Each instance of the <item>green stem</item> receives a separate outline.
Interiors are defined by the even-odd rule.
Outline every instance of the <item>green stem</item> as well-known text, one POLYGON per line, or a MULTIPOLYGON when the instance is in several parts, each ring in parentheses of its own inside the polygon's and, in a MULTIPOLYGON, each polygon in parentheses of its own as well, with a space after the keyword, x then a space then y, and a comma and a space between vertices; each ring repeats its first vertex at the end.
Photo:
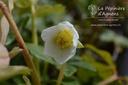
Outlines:
POLYGON ((64 72, 66 67, 66 63, 65 63, 63 64, 62 64, 58 78, 57 83, 56 85, 61 85, 62 80, 64 75, 64 72))
POLYGON ((29 52, 21 35, 15 22, 13 18, 5 4, 1 1, 0 2, 0 8, 8 21, 13 32, 16 38, 19 45, 19 47, 23 49, 22 53, 27 64, 30 69, 32 70, 31 74, 34 85, 41 85, 40 82, 39 77, 37 73, 34 65, 29 52))
POLYGON ((48 67, 48 63, 46 62, 44 62, 44 66, 43 73, 43 78, 45 82, 46 80, 47 73, 48 67))
MULTIPOLYGON (((34 4, 32 4, 31 7, 32 21, 32 42, 36 45, 38 45, 38 38, 36 26, 36 16, 34 4)), ((40 68, 39 59, 38 58, 34 56, 34 57, 33 61, 37 71, 40 76, 40 68)))
POLYGON ((32 20, 32 40, 34 44, 38 45, 38 39, 36 26, 36 17, 35 8, 33 4, 32 3, 31 8, 32 20))

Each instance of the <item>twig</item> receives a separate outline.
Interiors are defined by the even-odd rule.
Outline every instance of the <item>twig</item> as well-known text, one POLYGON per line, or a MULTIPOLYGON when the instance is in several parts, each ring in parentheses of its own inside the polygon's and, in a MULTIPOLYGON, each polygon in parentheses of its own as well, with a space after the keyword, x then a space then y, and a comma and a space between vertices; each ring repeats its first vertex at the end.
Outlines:
POLYGON ((0 2, 0 8, 8 21, 13 32, 16 38, 19 45, 19 47, 23 49, 22 53, 24 56, 24 58, 28 66, 32 71, 32 73, 31 74, 34 85, 41 85, 40 82, 39 77, 37 73, 32 60, 28 50, 22 37, 21 36, 17 26, 16 25, 14 20, 13 19, 13 18, 5 4, 1 1, 0 2))
POLYGON ((109 78, 98 83, 97 85, 107 85, 112 82, 118 79, 118 78, 117 74, 115 74, 109 78))

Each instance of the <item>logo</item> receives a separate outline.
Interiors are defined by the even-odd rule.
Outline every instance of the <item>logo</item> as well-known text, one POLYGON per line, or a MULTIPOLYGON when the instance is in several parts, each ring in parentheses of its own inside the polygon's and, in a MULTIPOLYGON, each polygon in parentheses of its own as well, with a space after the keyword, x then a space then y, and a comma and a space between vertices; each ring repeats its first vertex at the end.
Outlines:
POLYGON ((98 17, 102 18, 101 17, 103 18, 110 17, 123 18, 120 13, 121 10, 122 12, 125 11, 126 8, 122 6, 105 6, 101 7, 103 6, 99 6, 92 4, 88 6, 88 10, 90 10, 91 17, 94 18, 96 14, 98 19, 98 17))
POLYGON ((88 6, 89 11, 90 10, 92 18, 93 17, 94 17, 98 10, 96 5, 91 4, 91 5, 88 6))
POLYGON ((98 23, 94 23, 90 25, 93 26, 107 26, 105 27, 110 26, 108 27, 117 26, 121 26, 121 23, 115 23, 120 20, 120 18, 125 19, 125 17, 121 14, 122 12, 126 13, 126 7, 124 6, 105 6, 107 5, 103 6, 100 6, 92 4, 90 5, 89 5, 87 9, 90 11, 90 16, 92 17, 87 17, 93 19, 94 17, 96 21, 97 19, 98 23), (103 23, 106 22, 108 23, 103 23), (112 23, 113 21, 114 23, 112 23))

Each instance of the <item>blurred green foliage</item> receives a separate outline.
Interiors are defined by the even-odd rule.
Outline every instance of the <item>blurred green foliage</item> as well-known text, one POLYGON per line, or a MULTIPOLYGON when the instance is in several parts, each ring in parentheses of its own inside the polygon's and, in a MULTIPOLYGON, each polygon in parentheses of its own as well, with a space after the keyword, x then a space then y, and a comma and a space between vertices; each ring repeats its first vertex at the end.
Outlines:
MULTIPOLYGON (((90 11, 87 9, 90 4, 95 4, 99 6, 109 5, 110 3, 116 5, 118 4, 122 1, 120 0, 117 2, 112 2, 115 0, 106 1, 108 0, 71 0, 73 1, 65 0, 14 0, 14 8, 12 12, 13 17, 16 22, 17 25, 22 36, 25 41, 31 55, 38 58, 40 62, 40 72, 41 72, 40 76, 42 85, 55 85, 57 76, 58 74, 58 69, 60 69, 60 65, 57 63, 51 58, 47 56, 43 55, 43 44, 44 44, 41 38, 41 34, 42 30, 48 27, 56 24, 62 21, 68 21, 74 24, 80 35, 80 42, 81 40, 83 44, 85 44, 85 48, 81 49, 78 49, 77 54, 72 59, 68 61, 67 65, 64 76, 65 75, 62 85, 95 85, 99 82, 104 80, 107 79, 115 73, 113 72, 117 72, 116 67, 116 65, 113 60, 111 52, 109 50, 114 48, 112 47, 106 47, 109 43, 112 44, 120 45, 122 47, 127 47, 128 45, 127 43, 128 39, 122 35, 120 35, 112 30, 103 30, 106 29, 111 29, 111 27, 91 27, 91 23, 96 23, 98 22, 94 19, 87 19, 90 15, 90 11), (30 8, 33 3, 35 5, 36 17, 36 21, 35 19, 36 25, 38 38, 39 42, 38 46, 33 44, 32 41, 32 24, 31 8, 30 8), (97 49, 100 48, 104 48, 108 50, 97 49), (108 2, 107 4, 105 3, 108 2)), ((4 81, 0 81, 0 85, 25 85, 25 83, 23 80, 22 75, 20 75, 4 81)), ((9 51, 13 48, 17 46, 17 43, 15 37, 10 29, 5 45, 7 46, 7 47, 9 51)), ((24 60, 19 53, 16 57, 11 60, 11 65, 15 64, 16 65, 22 65, 20 64, 26 65, 25 63, 21 63, 19 62, 24 62, 24 60)), ((123 85, 122 80, 118 79, 115 81, 111 82, 107 85, 123 85)), ((122 13, 122 17, 123 15, 127 16, 126 13, 122 13)), ((119 5, 123 6, 126 4, 122 3, 119 5)), ((122 19, 120 23, 121 23, 125 22, 122 19)), ((108 22, 101 22, 104 23, 110 23, 108 22)))

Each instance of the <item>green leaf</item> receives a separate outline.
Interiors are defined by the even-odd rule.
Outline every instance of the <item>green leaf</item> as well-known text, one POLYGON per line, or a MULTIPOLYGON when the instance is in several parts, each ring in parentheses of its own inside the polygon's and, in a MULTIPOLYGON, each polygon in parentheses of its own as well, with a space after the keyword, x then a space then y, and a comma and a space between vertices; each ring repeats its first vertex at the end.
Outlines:
POLYGON ((15 3, 17 7, 22 8, 26 8, 30 7, 31 3, 32 4, 31 0, 14 0, 14 4, 15 3))
POLYGON ((28 28, 26 27, 29 21, 30 17, 30 15, 28 14, 24 14, 21 18, 20 22, 18 22, 19 30, 20 31, 25 28, 28 28))
POLYGON ((114 40, 115 44, 125 47, 128 47, 128 38, 125 37, 120 35, 117 35, 115 39, 114 40))
POLYGON ((80 85, 80 84, 76 78, 72 77, 68 78, 67 78, 63 80, 62 85, 80 85))
POLYGON ((111 54, 108 52, 107 51, 98 49, 92 45, 88 44, 86 44, 85 47, 86 49, 90 49, 93 53, 97 53, 95 54, 99 55, 99 58, 103 59, 106 63, 114 68, 115 68, 115 66, 113 62, 111 54))
POLYGON ((113 75, 113 70, 117 70, 115 68, 114 62, 113 64, 112 56, 106 51, 98 49, 95 47, 89 44, 86 44, 85 47, 87 50, 91 50, 90 51, 86 51, 86 52, 83 56, 83 58, 85 61, 91 63, 94 67, 95 65, 95 67, 97 70, 98 76, 103 79, 109 78, 109 77, 113 75), (89 52, 91 51, 91 53, 89 52))
POLYGON ((18 53, 22 52, 23 49, 22 49, 18 47, 14 47, 9 53, 10 58, 11 58, 15 57, 18 53))
POLYGON ((28 42, 27 46, 31 54, 36 57, 40 59, 50 63, 53 64, 54 64, 54 60, 48 56, 43 55, 43 46, 39 46, 29 43, 28 42))
POLYGON ((30 81, 24 74, 23 78, 26 83, 26 85, 31 85, 30 81))
POLYGON ((67 82, 63 82, 63 85, 81 85, 77 82, 79 81, 71 81, 67 82))
POLYGON ((10 30, 6 40, 5 45, 8 45, 12 43, 15 39, 15 37, 12 31, 10 30))
POLYGON ((97 72, 91 71, 87 69, 79 68, 79 69, 76 74, 77 74, 78 78, 82 81, 84 82, 88 82, 90 79, 91 78, 96 77, 94 76, 98 73, 97 72))
POLYGON ((42 16, 40 17, 45 16, 46 16, 53 13, 64 13, 65 11, 65 7, 63 5, 59 4, 58 4, 54 6, 46 5, 45 5, 38 7, 36 11, 37 15, 38 16, 42 16))
POLYGON ((22 66, 10 66, 6 69, 1 69, 0 72, 0 81, 11 78, 17 75, 24 74, 25 75, 30 74, 30 70, 31 71, 28 67, 22 66))
MULTIPOLYGON (((73 66, 69 64, 67 64, 65 70, 64 75, 68 77, 73 75, 77 70, 76 67, 73 66)), ((55 63, 55 65, 57 69, 61 69, 61 65, 57 63, 55 63)))
POLYGON ((100 40, 102 41, 109 42, 113 42, 114 39, 116 35, 117 34, 110 30, 105 30, 100 36, 100 40))
POLYGON ((100 36, 100 40, 102 41, 109 42, 113 42, 113 43, 124 47, 128 47, 128 43, 126 42, 128 42, 128 38, 127 38, 124 36, 117 34, 114 32, 110 30, 105 30, 100 36))
POLYGON ((111 66, 109 66, 102 64, 98 62, 94 62, 95 65, 98 71, 99 76, 104 79, 105 79, 113 75, 113 72, 111 66))
POLYGON ((96 71, 96 68, 92 65, 86 62, 81 62, 83 61, 79 62, 81 61, 77 62, 69 62, 70 66, 71 65, 77 66, 82 68, 87 69, 94 71, 96 71))
POLYGON ((84 48, 83 44, 78 40, 77 48, 84 48))
MULTIPOLYGON (((113 75, 113 72, 114 68, 113 68, 109 65, 104 64, 100 62, 95 59, 94 60, 94 56, 88 55, 86 52, 83 56, 83 59, 87 62, 89 62, 94 65, 97 70, 98 76, 99 76, 103 79, 109 78, 109 77, 113 75)), ((80 73, 81 78, 83 78, 82 74, 81 75, 80 73)), ((81 79, 86 81, 88 79, 81 79)), ((83 74, 83 75, 87 75, 85 74, 83 74)), ((85 70, 86 70, 86 69, 85 68, 85 70)), ((92 73, 91 72, 91 74, 92 74, 92 73)), ((88 77, 89 77, 89 76, 88 75, 88 77)))
POLYGON ((67 65, 67 66, 64 73, 66 77, 67 75, 67 77, 71 76, 77 71, 76 67, 69 65, 67 65))

